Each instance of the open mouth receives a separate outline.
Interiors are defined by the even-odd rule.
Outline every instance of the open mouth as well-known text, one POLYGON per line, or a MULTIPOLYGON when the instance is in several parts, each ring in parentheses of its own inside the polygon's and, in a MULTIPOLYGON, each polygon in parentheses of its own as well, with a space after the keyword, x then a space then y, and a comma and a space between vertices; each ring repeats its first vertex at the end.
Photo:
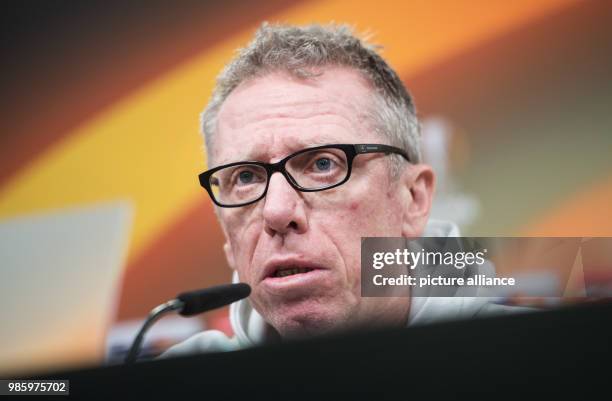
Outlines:
POLYGON ((304 267, 300 267, 289 266, 285 267, 280 267, 274 271, 270 277, 285 277, 293 275, 302 274, 307 273, 314 270, 315 269, 304 267))

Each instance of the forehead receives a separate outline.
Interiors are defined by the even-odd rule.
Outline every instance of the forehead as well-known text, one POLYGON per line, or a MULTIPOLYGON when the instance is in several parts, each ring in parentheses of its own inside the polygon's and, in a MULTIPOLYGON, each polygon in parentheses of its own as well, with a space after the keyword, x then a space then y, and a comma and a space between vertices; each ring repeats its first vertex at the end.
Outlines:
POLYGON ((243 160, 258 160, 267 161, 280 158, 289 153, 306 147, 332 143, 352 143, 372 135, 368 117, 372 92, 369 83, 356 71, 344 68, 328 68, 320 75, 314 78, 300 79, 292 77, 285 73, 273 73, 242 83, 228 97, 220 109, 217 130, 214 140, 213 158, 216 165, 243 160))

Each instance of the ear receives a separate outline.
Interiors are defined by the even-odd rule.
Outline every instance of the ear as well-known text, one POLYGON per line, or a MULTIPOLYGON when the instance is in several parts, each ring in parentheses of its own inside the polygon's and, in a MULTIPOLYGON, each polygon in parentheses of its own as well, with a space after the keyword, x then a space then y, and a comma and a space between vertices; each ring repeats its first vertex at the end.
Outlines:
POLYGON ((435 174, 430 166, 423 164, 409 166, 405 171, 401 178, 402 184, 406 190, 404 193, 406 194, 404 210, 402 222, 402 236, 406 238, 418 237, 422 235, 428 220, 432 203, 435 184, 435 174))

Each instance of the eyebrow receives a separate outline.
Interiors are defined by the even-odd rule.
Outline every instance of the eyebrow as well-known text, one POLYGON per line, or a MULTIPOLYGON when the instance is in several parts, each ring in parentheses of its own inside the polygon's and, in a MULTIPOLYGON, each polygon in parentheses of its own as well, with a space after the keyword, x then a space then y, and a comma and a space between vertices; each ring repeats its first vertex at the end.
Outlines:
MULTIPOLYGON (((342 143, 346 142, 328 137, 321 136, 312 140, 307 143, 303 142, 298 139, 289 146, 289 151, 280 157, 281 159, 300 150, 312 147, 342 143)), ((217 162, 215 167, 236 162, 251 161, 268 162, 267 151, 265 150, 261 151, 261 147, 248 153, 243 158, 232 158, 232 160, 224 160, 221 162, 217 162)))

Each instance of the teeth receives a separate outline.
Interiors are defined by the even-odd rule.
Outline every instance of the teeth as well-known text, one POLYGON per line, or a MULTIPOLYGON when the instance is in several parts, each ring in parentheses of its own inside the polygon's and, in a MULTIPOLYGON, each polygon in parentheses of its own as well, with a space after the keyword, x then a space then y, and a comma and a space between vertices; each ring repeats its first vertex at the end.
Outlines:
POLYGON ((295 267, 290 267, 288 268, 279 268, 275 273, 275 277, 283 277, 297 274, 306 273, 313 270, 314 269, 309 268, 295 267))

